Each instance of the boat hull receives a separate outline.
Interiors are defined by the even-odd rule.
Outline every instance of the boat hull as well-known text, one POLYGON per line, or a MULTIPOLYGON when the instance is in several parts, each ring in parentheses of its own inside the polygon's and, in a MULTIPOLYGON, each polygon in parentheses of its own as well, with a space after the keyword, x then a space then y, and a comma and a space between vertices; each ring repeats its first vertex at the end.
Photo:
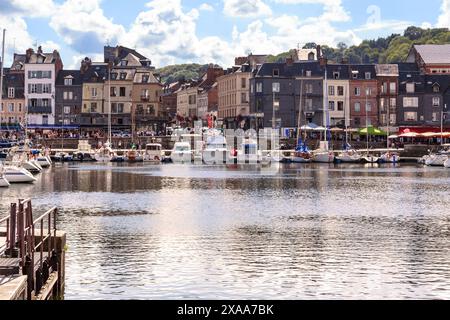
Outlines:
POLYGON ((225 149, 219 149, 209 150, 207 149, 203 151, 202 155, 202 159, 205 164, 210 165, 222 164, 227 163, 227 159, 228 151, 225 149))
POLYGON ((364 162, 369 163, 377 163, 381 160, 380 159, 379 157, 372 156, 368 156, 363 158, 364 162))
POLYGON ((401 159, 399 155, 391 155, 385 154, 380 157, 380 161, 384 163, 399 163, 401 159))
POLYGON ((181 164, 187 163, 191 163, 192 161, 192 153, 190 152, 172 152, 171 157, 172 162, 175 163, 183 163, 181 164))
POLYGON ((444 163, 444 167, 449 168, 450 168, 450 156, 444 163))
POLYGON ((315 153, 313 156, 313 162, 320 163, 333 163, 335 158, 333 154, 330 152, 321 152, 319 153, 315 153))
POLYGON ((4 172, 4 176, 9 183, 29 183, 37 181, 37 179, 27 170, 23 168, 15 167, 5 167, 4 172))
POLYGON ((425 164, 428 166, 444 166, 445 162, 448 160, 448 156, 446 155, 435 155, 433 156, 432 156, 427 159, 426 158, 425 164))

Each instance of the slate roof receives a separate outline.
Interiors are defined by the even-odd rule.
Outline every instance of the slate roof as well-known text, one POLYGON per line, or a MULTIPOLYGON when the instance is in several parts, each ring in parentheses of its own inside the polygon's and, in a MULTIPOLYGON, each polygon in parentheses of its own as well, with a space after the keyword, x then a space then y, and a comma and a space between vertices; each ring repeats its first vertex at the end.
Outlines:
POLYGON ((61 70, 58 75, 56 81, 56 86, 64 86, 64 81, 66 77, 72 77, 72 85, 82 85, 82 78, 81 71, 79 70, 61 70))
POLYGON ((450 44, 445 44, 443 45, 415 45, 414 48, 418 53, 426 64, 450 64, 450 44))

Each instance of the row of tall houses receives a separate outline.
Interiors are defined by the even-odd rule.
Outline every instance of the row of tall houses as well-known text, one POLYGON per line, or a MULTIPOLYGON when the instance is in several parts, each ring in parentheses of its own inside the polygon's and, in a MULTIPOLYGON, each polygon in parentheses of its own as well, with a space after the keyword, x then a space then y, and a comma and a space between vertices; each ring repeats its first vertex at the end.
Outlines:
POLYGON ((324 56, 318 46, 316 56, 309 55, 300 59, 296 57, 288 58, 284 63, 262 63, 254 65, 247 63, 235 69, 224 77, 225 82, 219 81, 219 115, 230 128, 246 121, 250 127, 266 127, 295 128, 308 122, 323 126, 360 128, 369 125, 384 127, 420 127, 424 130, 450 126, 450 45, 417 45, 412 48, 406 62, 395 64, 330 64, 324 56))
POLYGON ((110 112, 112 125, 114 130, 145 129, 157 130, 163 127, 165 120, 165 115, 161 107, 163 87, 156 75, 149 59, 134 50, 120 46, 114 47, 106 46, 104 50, 104 62, 93 62, 88 58, 83 59, 79 70, 63 70, 63 63, 57 50, 47 54, 39 47, 35 53, 33 49, 28 49, 25 55, 15 54, 11 68, 5 70, 1 111, 1 123, 10 125, 27 123, 28 128, 58 128, 62 127, 83 128, 87 130, 104 129, 108 124, 108 119, 110 112))

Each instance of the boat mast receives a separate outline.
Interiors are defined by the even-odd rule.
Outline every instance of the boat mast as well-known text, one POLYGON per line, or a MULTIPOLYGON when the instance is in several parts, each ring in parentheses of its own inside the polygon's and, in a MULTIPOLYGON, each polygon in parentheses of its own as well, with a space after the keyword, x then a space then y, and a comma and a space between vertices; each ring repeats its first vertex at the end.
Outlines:
POLYGON ((367 88, 365 88, 365 106, 366 124, 366 130, 367 148, 367 156, 369 156, 369 138, 368 121, 368 111, 367 107, 368 99, 369 89, 367 88))
MULTIPOLYGON (((329 100, 328 97, 329 90, 328 86, 327 67, 327 65, 325 65, 325 83, 324 87, 325 93, 324 98, 323 117, 323 121, 324 127, 327 127, 327 122, 328 124, 327 117, 329 100)), ((327 140, 325 136, 327 134, 325 130, 324 132, 324 137, 323 141, 325 141, 327 140)))
POLYGON ((108 141, 111 146, 112 146, 112 138, 111 119, 111 70, 112 72, 111 62, 109 62, 108 65, 108 90, 109 88, 108 93, 108 141))
POLYGON ((390 102, 389 98, 386 102, 385 100, 387 107, 387 150, 389 153, 390 149, 389 139, 390 131, 390 102))
MULTIPOLYGON (((302 78, 301 77, 300 84, 300 89, 299 106, 298 124, 297 135, 297 144, 298 142, 300 137, 301 131, 301 115, 303 111, 302 103, 303 87, 303 78, 302 78)), ((302 77, 303 77, 303 70, 302 71, 302 77)))
MULTIPOLYGON (((5 54, 4 53, 5 49, 5 45, 6 29, 3 29, 2 46, 1 62, 0 71, 0 106, 2 106, 3 92, 3 80, 4 62, 4 58, 5 54)), ((0 114, 0 130, 1 128, 1 122, 2 118, 0 114)))

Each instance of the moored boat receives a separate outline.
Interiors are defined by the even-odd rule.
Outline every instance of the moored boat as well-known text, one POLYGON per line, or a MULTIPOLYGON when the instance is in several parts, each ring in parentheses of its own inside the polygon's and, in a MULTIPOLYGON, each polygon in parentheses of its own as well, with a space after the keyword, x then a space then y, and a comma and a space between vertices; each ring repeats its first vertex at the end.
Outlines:
POLYGON ((9 187, 10 185, 10 184, 6 178, 4 174, 4 168, 2 164, 0 162, 0 187, 9 187))
POLYGON ((193 159, 193 156, 191 147, 190 143, 186 142, 176 142, 173 149, 171 153, 170 159, 175 163, 191 163, 193 159))
POLYGON ((444 163, 444 167, 446 168, 450 168, 450 157, 448 157, 448 158, 444 163))
POLYGON ((28 183, 37 181, 37 179, 27 170, 25 168, 11 165, 12 166, 4 166, 3 168, 4 172, 3 174, 6 179, 9 183, 28 183))
POLYGON ((159 163, 163 161, 162 145, 160 144, 155 143, 151 143, 146 145, 144 154, 143 159, 144 162, 159 163))
POLYGON ((401 159, 400 155, 399 154, 394 152, 388 151, 388 152, 382 155, 381 154, 380 160, 381 162, 386 163, 399 163, 401 159))

